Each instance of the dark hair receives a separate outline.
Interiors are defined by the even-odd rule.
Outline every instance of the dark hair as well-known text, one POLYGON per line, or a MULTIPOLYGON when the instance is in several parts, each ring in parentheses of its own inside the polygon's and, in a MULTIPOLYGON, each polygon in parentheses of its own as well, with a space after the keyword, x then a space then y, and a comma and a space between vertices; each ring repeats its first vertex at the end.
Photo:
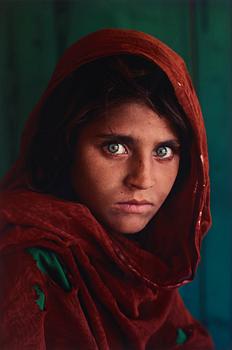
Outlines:
POLYGON ((28 176, 28 185, 34 190, 53 194, 57 196, 72 199, 72 191, 70 181, 70 168, 73 160, 75 145, 78 133, 83 125, 98 117, 113 105, 122 103, 129 100, 138 101, 148 105, 157 112, 159 116, 167 118, 177 133, 181 146, 181 163, 177 182, 181 183, 186 175, 189 165, 189 148, 191 129, 186 116, 175 95, 174 89, 165 73, 156 65, 142 57, 133 55, 123 54, 115 56, 101 58, 80 67, 61 83, 47 100, 40 112, 38 127, 30 146, 26 159, 26 169, 28 176))

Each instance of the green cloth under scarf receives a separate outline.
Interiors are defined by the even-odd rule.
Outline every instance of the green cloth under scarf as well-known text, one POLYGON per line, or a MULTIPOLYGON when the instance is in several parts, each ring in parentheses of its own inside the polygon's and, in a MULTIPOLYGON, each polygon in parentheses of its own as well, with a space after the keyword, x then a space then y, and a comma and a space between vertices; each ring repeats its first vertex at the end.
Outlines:
POLYGON ((31 247, 33 248, 28 248, 27 250, 32 256, 36 262, 37 266, 41 272, 47 275, 53 279, 57 284, 67 292, 69 292, 70 291, 72 287, 68 279, 66 270, 65 269, 60 260, 57 254, 50 250, 44 248, 36 247, 31 247))

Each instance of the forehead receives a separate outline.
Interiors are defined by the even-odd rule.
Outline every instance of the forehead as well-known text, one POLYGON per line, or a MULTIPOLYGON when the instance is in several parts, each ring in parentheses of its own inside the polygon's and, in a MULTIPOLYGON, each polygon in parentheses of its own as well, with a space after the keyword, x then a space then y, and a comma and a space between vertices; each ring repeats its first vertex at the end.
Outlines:
POLYGON ((145 104, 136 102, 128 102, 108 108, 105 112, 92 122, 86 125, 84 133, 93 136, 99 134, 117 134, 128 135, 138 140, 143 138, 154 141, 154 138, 158 138, 163 139, 172 137, 173 138, 177 138, 177 136, 169 121, 165 118, 158 115, 155 111, 145 104))

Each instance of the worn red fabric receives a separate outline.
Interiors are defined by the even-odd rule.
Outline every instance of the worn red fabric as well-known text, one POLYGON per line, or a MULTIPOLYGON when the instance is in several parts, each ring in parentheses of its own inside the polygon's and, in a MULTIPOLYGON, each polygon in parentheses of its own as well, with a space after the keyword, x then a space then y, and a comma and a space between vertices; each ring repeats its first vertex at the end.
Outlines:
POLYGON ((59 62, 46 91, 32 113, 24 130, 19 158, 1 184, 1 218, 0 269, 3 286, 1 294, 1 325, 2 349, 67 349, 134 350, 197 349, 202 350, 213 349, 212 340, 205 330, 190 314, 185 307, 176 288, 193 280, 200 257, 200 250, 202 239, 210 226, 208 161, 206 137, 200 106, 184 63, 178 55, 158 40, 147 34, 131 30, 105 29, 86 36, 69 48, 59 62), (159 65, 168 76, 174 88, 178 100, 190 121, 194 134, 194 140, 191 151, 191 169, 190 174, 183 188, 175 195, 174 199, 163 206, 153 220, 148 238, 142 243, 129 240, 125 237, 108 234, 84 205, 33 192, 28 189, 25 182, 24 159, 37 126, 40 108, 57 85, 66 77, 83 64, 98 58, 121 53, 128 53, 142 56, 159 65), (47 248, 57 253, 65 267, 72 285, 72 291, 66 292, 50 278, 42 273, 25 249, 34 246, 47 248), (36 297, 33 285, 39 285, 45 294, 46 302, 45 310, 40 310, 35 302, 36 297), (182 329, 188 338, 181 345, 177 344, 178 329, 182 329))

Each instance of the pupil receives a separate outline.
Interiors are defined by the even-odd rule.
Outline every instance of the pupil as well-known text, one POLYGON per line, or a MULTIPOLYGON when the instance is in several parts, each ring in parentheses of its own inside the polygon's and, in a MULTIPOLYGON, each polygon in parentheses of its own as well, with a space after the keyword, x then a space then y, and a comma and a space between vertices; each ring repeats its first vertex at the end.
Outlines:
POLYGON ((118 144, 113 144, 109 145, 109 148, 110 152, 114 153, 118 151, 119 147, 118 144))
POLYGON ((167 150, 166 147, 162 147, 160 148, 159 148, 157 153, 158 153, 159 156, 165 156, 167 154, 167 150))

